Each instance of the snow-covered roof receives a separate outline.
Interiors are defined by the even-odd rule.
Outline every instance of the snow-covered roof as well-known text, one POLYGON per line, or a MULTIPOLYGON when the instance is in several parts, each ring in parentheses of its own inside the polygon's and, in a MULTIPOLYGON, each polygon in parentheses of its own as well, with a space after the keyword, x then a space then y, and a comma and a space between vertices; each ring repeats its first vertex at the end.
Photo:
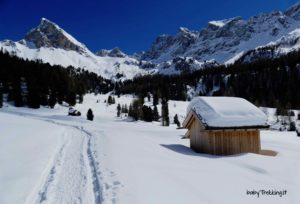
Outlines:
POLYGON ((208 128, 231 128, 264 127, 268 127, 267 120, 267 116, 258 108, 254 105, 248 101, 242 98, 232 97, 195 97, 190 103, 187 109, 187 117, 191 111, 194 111, 200 121, 208 128))

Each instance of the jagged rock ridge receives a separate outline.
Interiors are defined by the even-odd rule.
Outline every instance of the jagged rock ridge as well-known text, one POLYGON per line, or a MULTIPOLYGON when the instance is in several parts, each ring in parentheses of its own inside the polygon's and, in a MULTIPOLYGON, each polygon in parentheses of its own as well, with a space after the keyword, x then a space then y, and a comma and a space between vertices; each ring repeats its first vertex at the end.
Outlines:
POLYGON ((264 13, 254 16, 247 20, 243 20, 242 17, 238 17, 217 21, 210 21, 206 27, 197 31, 191 31, 186 28, 180 28, 176 35, 172 36, 168 35, 161 35, 155 40, 151 48, 142 55, 141 59, 153 62, 154 63, 160 63, 168 61, 178 57, 191 57, 198 61, 202 62, 210 60, 213 60, 220 64, 225 63, 232 63, 249 50, 259 47, 267 45, 280 39, 285 36, 287 36, 296 29, 300 27, 300 2, 284 12, 276 11, 269 13, 264 13))

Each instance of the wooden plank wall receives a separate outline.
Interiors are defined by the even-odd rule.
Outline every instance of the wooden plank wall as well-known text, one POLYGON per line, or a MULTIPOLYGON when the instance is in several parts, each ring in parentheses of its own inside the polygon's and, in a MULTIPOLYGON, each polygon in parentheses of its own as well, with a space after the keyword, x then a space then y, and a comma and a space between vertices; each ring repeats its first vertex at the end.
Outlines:
POLYGON ((203 126, 199 123, 195 121, 191 124, 190 131, 190 139, 191 147, 194 151, 198 152, 205 153, 208 151, 209 151, 209 142, 208 135, 203 126))
POLYGON ((190 132, 190 136, 191 148, 195 150, 196 152, 213 154, 216 155, 228 155, 248 152, 259 153, 261 148, 260 143, 260 130, 231 130, 207 131, 202 128, 200 124, 194 122, 191 126, 190 132))
POLYGON ((217 155, 228 155, 242 153, 250 152, 255 153, 259 153, 260 151, 260 134, 259 130, 231 130, 229 131, 209 131, 210 149, 209 153, 217 155))

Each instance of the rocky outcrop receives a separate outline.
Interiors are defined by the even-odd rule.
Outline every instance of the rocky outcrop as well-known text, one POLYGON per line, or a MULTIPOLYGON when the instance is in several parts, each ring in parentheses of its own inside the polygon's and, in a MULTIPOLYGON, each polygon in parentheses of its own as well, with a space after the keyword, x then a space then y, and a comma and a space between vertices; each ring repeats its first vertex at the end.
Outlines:
POLYGON ((217 21, 212 21, 204 28, 198 31, 191 31, 186 28, 180 28, 179 32, 174 36, 166 35, 159 36, 154 42, 150 49, 141 56, 141 59, 145 60, 149 60, 156 63, 160 63, 171 60, 178 57, 191 57, 199 61, 211 60, 215 60, 219 63, 224 63, 230 60, 242 52, 246 52, 259 46, 263 46, 279 39, 300 26, 300 2, 284 12, 276 11, 269 13, 265 13, 254 16, 248 20, 244 20, 240 17, 234 17, 234 18, 217 21))
POLYGON ((127 56, 126 54, 121 51, 117 46, 116 48, 114 48, 111 50, 102 49, 98 51, 95 53, 97 56, 106 57, 106 56, 113 57, 123 58, 127 56))
POLYGON ((83 50, 82 46, 77 44, 77 43, 72 41, 67 34, 54 23, 44 18, 42 18, 40 25, 36 28, 32 29, 25 37, 25 40, 34 44, 36 48, 47 47, 60 48, 68 51, 71 50, 79 52, 83 52, 83 50))

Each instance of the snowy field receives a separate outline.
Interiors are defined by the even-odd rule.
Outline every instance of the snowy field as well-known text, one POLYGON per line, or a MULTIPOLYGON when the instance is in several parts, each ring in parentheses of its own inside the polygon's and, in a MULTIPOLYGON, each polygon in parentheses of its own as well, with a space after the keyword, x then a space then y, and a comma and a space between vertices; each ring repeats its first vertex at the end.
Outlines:
MULTIPOLYGON (((181 139, 186 130, 177 130, 174 124, 169 127, 162 127, 159 123, 131 122, 116 116, 116 104, 129 104, 133 98, 129 96, 117 97, 115 105, 107 106, 104 102, 108 95, 86 95, 84 104, 80 104, 75 107, 82 113, 82 117, 75 117, 67 116, 68 107, 56 106, 54 110, 43 108, 36 110, 6 106, 0 110, 0 203, 8 204, 13 203, 89 203, 154 204, 179 204, 188 203, 192 204, 247 203, 300 203, 300 140, 294 132, 262 131, 261 136, 262 149, 278 151, 278 155, 274 157, 252 154, 245 154, 222 157, 195 153, 189 149, 189 139, 181 139), (247 191, 258 191, 265 190, 287 191, 286 195, 247 195, 247 191), (92 108, 95 116, 94 121, 87 121, 85 115, 88 108, 92 108)), ((169 101, 170 119, 177 113, 182 123, 188 102, 169 101)))

